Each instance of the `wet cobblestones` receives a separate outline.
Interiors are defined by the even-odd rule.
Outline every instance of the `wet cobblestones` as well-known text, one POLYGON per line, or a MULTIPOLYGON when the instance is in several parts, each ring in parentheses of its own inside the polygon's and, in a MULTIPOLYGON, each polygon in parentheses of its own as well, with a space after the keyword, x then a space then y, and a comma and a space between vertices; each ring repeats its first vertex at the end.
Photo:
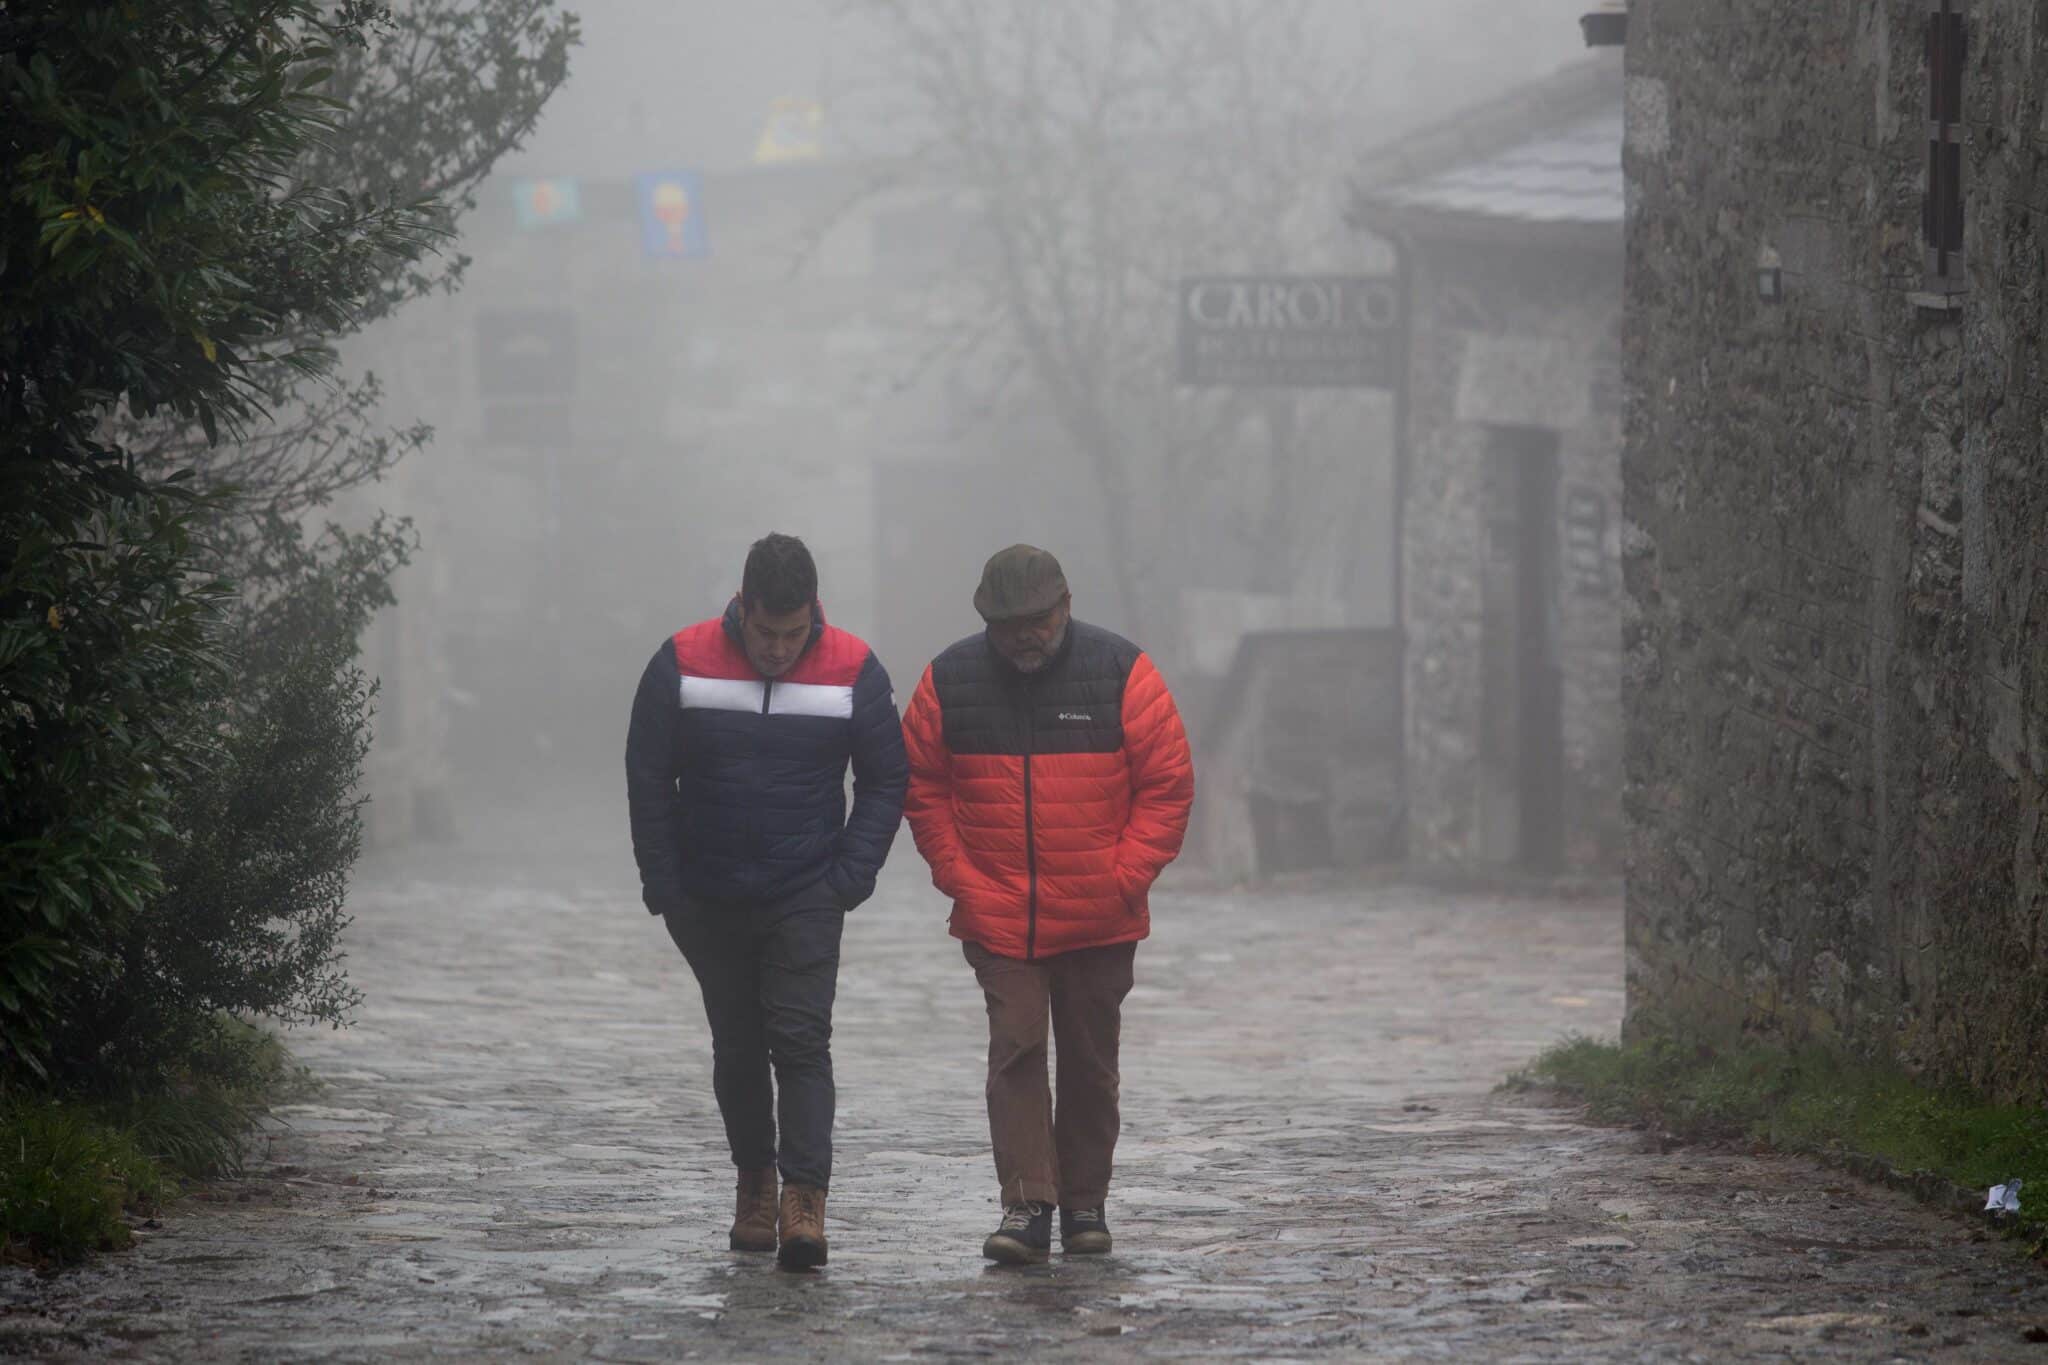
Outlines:
POLYGON ((977 1248, 998 1215, 981 1099, 982 1009, 977 990, 906 848, 881 895, 848 923, 835 1044, 841 1098, 829 1268, 801 1276, 723 1249, 732 1185, 708 1082, 708 1044, 694 985, 662 929, 626 895, 620 869, 568 860, 542 878, 505 878, 484 861, 386 866, 367 874, 357 894, 350 969, 370 998, 353 1030, 295 1035, 294 1046, 328 1084, 265 1142, 247 1178, 184 1204, 135 1251, 53 1279, 0 1275, 0 1348, 65 1359, 361 1360, 502 1357, 548 1360, 1067 1358, 1766 1359, 2048 1359, 2024 1334, 2048 1319, 2048 1277, 1969 1225, 1798 1160, 1687 1150, 1658 1155, 1637 1134, 1580 1126, 1567 1111, 1491 1091, 1500 1076, 1567 1031, 1612 1032, 1622 1003, 1619 906, 1373 886, 1229 893, 1163 889, 1125 1018, 1125 1130, 1110 1207, 1116 1255, 1022 1270, 985 1269, 977 1248))

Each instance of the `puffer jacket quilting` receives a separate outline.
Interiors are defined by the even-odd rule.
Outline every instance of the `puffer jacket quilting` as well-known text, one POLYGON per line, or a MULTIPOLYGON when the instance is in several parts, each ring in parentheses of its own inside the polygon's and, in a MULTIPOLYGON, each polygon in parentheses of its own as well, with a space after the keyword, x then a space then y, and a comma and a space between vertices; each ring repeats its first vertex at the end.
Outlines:
POLYGON ((1132 643, 1107 631, 1074 621, 1059 655, 1039 675, 1018 675, 979 634, 961 641, 932 661, 914 694, 903 723, 912 774, 905 812, 938 889, 954 901, 951 932, 1000 955, 1032 959, 1147 937, 1150 885, 1182 848, 1193 794, 1193 767, 1179 712, 1151 660, 1132 643))
POLYGON ((658 914, 686 900, 771 901, 824 880, 847 909, 870 896, 900 821, 907 776, 900 726, 887 673, 864 641, 827 624, 819 610, 808 649, 782 678, 764 679, 745 656, 736 601, 724 616, 686 628, 656 649, 636 694, 626 753, 631 828, 647 909, 658 914), (854 803, 849 816, 844 795, 848 762, 854 771, 854 803))

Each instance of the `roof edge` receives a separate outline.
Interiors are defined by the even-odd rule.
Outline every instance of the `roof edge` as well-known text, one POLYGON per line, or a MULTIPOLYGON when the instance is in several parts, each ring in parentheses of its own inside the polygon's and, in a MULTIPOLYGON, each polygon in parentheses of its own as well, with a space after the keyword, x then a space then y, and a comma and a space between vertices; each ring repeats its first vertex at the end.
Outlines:
POLYGON ((1369 149, 1356 163, 1350 177, 1350 206, 1346 215, 1354 227, 1365 227, 1367 217, 1385 217, 1391 207, 1378 202, 1387 191, 1441 171, 1451 164, 1481 160, 1526 141, 1534 130, 1562 126, 1620 105, 1625 74, 1617 50, 1602 50, 1430 125, 1369 149))
POLYGON ((1348 218, 1353 227, 1379 236, 1393 238, 1421 250, 1444 244, 1620 251, 1625 239, 1622 221, 1510 219, 1489 214, 1386 204, 1376 199, 1356 202, 1348 218))

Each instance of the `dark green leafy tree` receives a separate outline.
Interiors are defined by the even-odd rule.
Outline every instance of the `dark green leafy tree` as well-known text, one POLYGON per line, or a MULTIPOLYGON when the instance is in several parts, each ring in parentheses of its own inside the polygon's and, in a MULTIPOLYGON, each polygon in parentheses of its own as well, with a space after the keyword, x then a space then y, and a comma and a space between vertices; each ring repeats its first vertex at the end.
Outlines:
POLYGON ((361 0, 6 0, 0 7, 0 1085, 149 1083, 223 1010, 339 1021, 353 997, 337 966, 342 883, 359 835, 354 786, 366 740, 371 688, 355 667, 355 641, 408 544, 401 527, 307 536, 303 514, 423 441, 424 431, 373 431, 374 380, 338 381, 332 343, 413 297, 459 281, 462 258, 440 248, 475 182, 530 128, 540 102, 560 81, 574 29, 546 0, 422 0, 393 12, 361 0))
POLYGON ((357 641, 374 610, 390 602, 388 585, 405 543, 380 524, 352 534, 333 529, 310 542, 299 522, 267 517, 255 527, 219 637, 234 666, 232 680, 197 697, 181 728, 206 735, 204 765, 186 769, 170 781, 175 809, 150 846, 162 886, 125 920, 117 941, 95 971, 78 976, 64 1016, 48 1030, 55 1067, 102 1093, 147 1094, 177 1067, 192 1071, 197 1058, 232 1064, 237 1058, 229 1016, 254 1012, 285 1022, 339 1022, 359 997, 342 970, 336 941, 345 924, 346 877, 360 846, 358 777, 369 740, 373 685, 357 664, 357 641))

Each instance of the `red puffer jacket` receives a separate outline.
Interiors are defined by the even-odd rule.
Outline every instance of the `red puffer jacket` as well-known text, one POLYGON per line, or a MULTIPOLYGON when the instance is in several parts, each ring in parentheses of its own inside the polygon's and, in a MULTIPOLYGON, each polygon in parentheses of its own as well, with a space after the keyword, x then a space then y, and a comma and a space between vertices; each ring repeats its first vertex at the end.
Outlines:
POLYGON ((1074 621, 1060 653, 1037 675, 1020 675, 978 634, 956 644, 932 661, 905 712, 904 737, 912 771, 905 809, 917 846, 931 866, 934 885, 955 902, 950 932, 1000 955, 1028 959, 1142 939, 1149 933, 1148 889, 1182 846, 1193 796, 1193 767, 1182 721, 1161 676, 1142 650, 1112 633, 1074 621))

